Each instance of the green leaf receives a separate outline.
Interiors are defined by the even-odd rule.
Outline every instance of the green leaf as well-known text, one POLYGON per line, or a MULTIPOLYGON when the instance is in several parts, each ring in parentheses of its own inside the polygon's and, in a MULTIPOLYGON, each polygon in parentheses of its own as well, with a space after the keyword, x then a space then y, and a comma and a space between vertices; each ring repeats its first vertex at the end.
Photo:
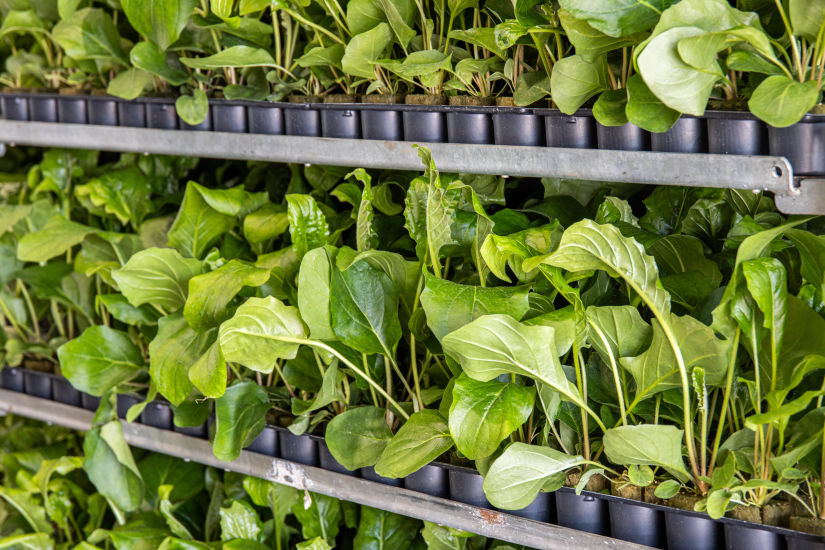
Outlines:
POLYGON ((75 196, 85 204, 87 200, 94 209, 102 208, 105 214, 113 215, 123 224, 131 222, 133 228, 139 227, 145 216, 153 209, 150 199, 152 191, 151 182, 141 171, 134 167, 110 171, 82 185, 75 187, 75 196))
POLYGON ((654 493, 657 498, 664 499, 668 499, 674 496, 678 493, 681 488, 681 483, 676 480, 666 480, 657 486, 654 493))
POLYGON ((790 229, 785 233, 799 252, 802 262, 801 273, 805 280, 812 284, 816 285, 818 290, 825 296, 825 240, 820 236, 805 231, 794 229, 790 229))
POLYGON ((262 387, 251 381, 244 381, 228 388, 223 396, 215 400, 215 435, 213 441, 213 453, 219 459, 225 461, 235 460, 240 455, 240 451, 251 442, 262 430, 265 424, 265 415, 270 407, 268 395, 262 387))
POLYGON ((787 276, 783 265, 778 259, 762 257, 745 261, 741 264, 742 272, 746 281, 747 288, 763 315, 763 326, 770 331, 770 350, 774 363, 780 354, 784 332, 787 310, 787 276))
POLYGON ((30 262, 45 262, 68 251, 74 246, 81 243, 87 236, 97 232, 93 228, 70 221, 60 215, 53 215, 41 230, 24 234, 18 242, 17 256, 19 260, 30 262))
POLYGON ((815 43, 819 35, 822 23, 825 19, 825 3, 820 0, 790 0, 787 5, 791 24, 794 35, 803 37, 807 39, 809 43, 815 43))
POLYGON ((334 547, 327 543, 322 537, 319 536, 309 540, 296 544, 296 550, 332 550, 334 547))
POLYGON ((287 231, 289 224, 289 219, 284 206, 280 205, 269 204, 249 214, 244 218, 243 227, 244 236, 249 243, 262 243, 278 237, 287 231))
POLYGON ((134 67, 153 74, 160 77, 173 86, 179 86, 185 83, 188 79, 187 73, 179 69, 175 68, 169 66, 165 52, 152 42, 140 42, 133 47, 130 53, 130 59, 134 67))
POLYGON ((524 269, 532 269, 543 263, 558 267, 574 272, 593 270, 604 270, 612 277, 621 277, 642 299, 657 317, 669 315, 670 309, 670 296, 658 284, 658 271, 654 260, 646 254, 641 244, 631 238, 624 237, 614 225, 601 225, 589 220, 583 220, 572 225, 564 232, 559 247, 551 254, 528 259, 524 263, 524 269))
POLYGON ((345 54, 345 47, 341 44, 334 44, 329 47, 322 47, 320 46, 312 48, 296 60, 297 64, 302 67, 334 67, 340 69, 342 68, 342 59, 345 54))
POLYGON ((596 29, 612 37, 620 37, 650 29, 656 24, 662 11, 679 0, 560 0, 561 6, 575 17, 586 21, 596 29))
POLYGON ((558 11, 559 21, 564 29, 567 37, 575 48, 575 53, 588 62, 592 62, 601 55, 621 48, 634 45, 637 41, 635 36, 627 37, 619 37, 609 36, 598 30, 583 19, 574 17, 569 11, 562 9, 558 11))
POLYGON ((125 381, 135 377, 143 371, 143 359, 140 351, 127 334, 104 326, 92 326, 85 330, 82 335, 58 347, 58 357, 63 375, 79 390, 97 396, 101 396, 110 389, 125 381))
POLYGON ((604 435, 603 442, 606 456, 612 463, 625 466, 634 465, 660 466, 670 471, 687 476, 682 456, 683 431, 673 426, 645 424, 630 426, 621 426, 607 430, 604 435))
POLYGON ((221 539, 225 541, 236 539, 240 539, 257 540, 262 531, 263 525, 257 513, 249 503, 241 500, 233 500, 229 507, 220 508, 221 539))
POLYGON ((419 520, 362 505, 359 525, 353 544, 354 548, 361 550, 382 550, 386 549, 405 550, 412 547, 413 541, 418 534, 419 520))
POLYGON ((302 527, 302 535, 305 539, 309 539, 320 536, 325 540, 334 542, 339 530, 342 516, 341 511, 341 501, 335 498, 315 493, 308 493, 311 500, 311 506, 305 507, 306 501, 293 505, 293 512, 302 527))
POLYGON ((121 72, 110 81, 106 89, 107 94, 127 100, 132 100, 142 95, 144 91, 153 81, 153 74, 139 68, 131 68, 121 72))
POLYGON ((73 13, 70 19, 59 21, 52 30, 52 36, 68 56, 78 61, 91 60, 115 61, 125 66, 129 66, 129 60, 122 47, 119 33, 110 16, 100 8, 84 8, 73 13))
POLYGON ((210 190, 190 181, 187 185, 185 195, 179 211, 168 234, 168 244, 189 257, 202 258, 207 249, 224 234, 231 230, 236 225, 236 216, 240 213, 243 190, 239 187, 232 190, 210 190))
POLYGON ((816 81, 797 82, 784 75, 776 75, 768 77, 760 83, 754 91, 748 103, 749 108, 753 114, 774 127, 786 127, 796 123, 819 102, 821 95, 816 81))
POLYGON ((221 354, 219 342, 216 340, 195 362, 189 369, 188 373, 188 377, 191 383, 206 397, 217 398, 221 396, 225 393, 227 381, 227 373, 225 360, 221 354))
POLYGON ((192 277, 189 281, 189 293, 183 310, 183 314, 190 326, 197 330, 205 330, 215 326, 227 318, 228 314, 227 307, 244 286, 260 287, 270 279, 270 270, 259 268, 245 262, 233 259, 211 272, 192 277))
POLYGON ((195 331, 180 314, 159 318, 157 334, 149 345, 150 374, 159 392, 175 406, 181 404, 191 392, 192 385, 188 377, 189 370, 208 350, 215 337, 214 331, 202 332, 195 331))
POLYGON ((158 490, 163 485, 175 485, 167 498, 174 502, 182 502, 198 495, 204 488, 204 469, 202 465, 159 453, 152 453, 143 458, 138 465, 139 470, 144 482, 147 498, 153 502, 158 496, 158 490))
MULTIPOLYGON (((0 487, 0 497, 24 519, 34 531, 45 534, 50 534, 54 531, 45 513, 45 508, 40 505, 35 498, 33 492, 28 491, 11 487, 0 487)), ((11 548, 17 548, 13 544, 11 548)), ((2 540, 6 540, 5 536, 2 540)))
POLYGON ((278 359, 291 359, 296 356, 299 344, 284 340, 291 338, 306 338, 306 331, 296 308, 285 304, 272 296, 264 298, 251 298, 239 307, 232 318, 222 324, 219 333, 219 339, 222 355, 226 361, 237 362, 256 371, 267 373, 272 372, 278 359))
POLYGON ((434 335, 441 340, 449 333, 484 315, 491 314, 506 314, 519 321, 529 310, 528 298, 529 286, 507 287, 481 287, 456 283, 425 274, 425 287, 420 297, 422 306, 427 315, 427 322, 434 335))
POLYGON ((554 329, 547 326, 529 326, 522 324, 508 316, 499 314, 483 316, 447 335, 442 341, 444 351, 460 363, 464 372, 474 379, 483 382, 489 381, 502 374, 514 374, 524 376, 541 382, 561 393, 574 403, 584 405, 583 400, 577 389, 566 378, 557 355, 554 329))
POLYGON ((292 247, 300 260, 310 250, 323 246, 326 242, 329 235, 329 228, 325 217, 312 196, 291 194, 286 196, 288 207, 289 229, 292 240, 292 247))
POLYGON ((605 91, 601 94, 593 106, 593 114, 599 124, 606 126, 622 126, 628 122, 626 113, 626 109, 628 98, 627 90, 623 89, 605 91))
POLYGON ((225 67, 245 68, 250 67, 277 67, 275 61, 269 52, 265 49, 242 45, 232 46, 210 56, 197 58, 188 57, 181 57, 179 61, 191 68, 204 70, 221 69, 225 67))
POLYGON ((351 470, 374 465, 379 459, 392 436, 392 432, 386 422, 386 409, 370 406, 349 409, 345 412, 334 417, 329 423, 326 430, 325 439, 331 454, 344 467, 351 470))
POLYGON ((629 122, 646 130, 658 133, 664 132, 670 129, 680 117, 679 112, 667 106, 657 97, 653 94, 639 74, 634 74, 627 80, 627 92, 628 100, 625 112, 629 122))
POLYGON ((521 443, 513 443, 493 462, 484 479, 484 492, 490 503, 500 509, 513 510, 521 509, 531 504, 546 483, 552 476, 585 463, 584 457, 578 456, 571 456, 551 448, 521 443))
POLYGON ((166 50, 177 41, 181 33, 192 15, 194 8, 197 4, 197 0, 166 0, 162 2, 156 2, 152 0, 122 0, 122 8, 132 27, 153 43, 162 51, 166 50))
POLYGON ((463 455, 472 460, 485 458, 493 454, 498 448, 499 444, 526 421, 533 409, 535 390, 512 383, 503 383, 496 380, 481 383, 462 373, 455 381, 449 415, 449 428, 458 449, 463 455))
POLYGON ((605 306, 601 307, 591 306, 586 309, 586 314, 588 325, 588 339, 604 362, 609 365, 611 358, 634 357, 640 354, 650 342, 652 333, 652 327, 643 320, 637 308, 632 306, 605 306))
POLYGON ((702 29, 694 27, 676 27, 654 35, 636 58, 639 72, 650 91, 667 106, 674 110, 698 116, 703 115, 713 87, 723 76, 721 69, 716 61, 709 67, 700 70, 685 63, 679 55, 677 45, 683 39, 700 35, 704 33, 702 29))
POLYGON ((401 338, 401 328, 398 315, 399 290, 384 272, 373 267, 363 260, 354 263, 344 270, 333 269, 332 274, 330 307, 332 326, 335 333, 343 343, 362 353, 382 353, 388 356, 393 356, 392 352, 401 338))
POLYGON ((323 408, 331 403, 340 399, 338 390, 339 378, 337 363, 332 366, 328 367, 324 373, 320 388, 313 399, 306 401, 295 398, 292 401, 292 411, 293 415, 298 416, 323 408))
POLYGON ((375 71, 374 66, 383 55, 393 38, 392 28, 386 23, 380 23, 368 31, 353 36, 347 45, 341 63, 344 72, 350 75, 371 79, 375 79, 375 71))
POLYGON ((409 419, 398 431, 386 446, 379 460, 375 465, 375 472, 382 476, 394 478, 401 478, 406 477, 437 458, 452 447, 453 443, 446 420, 439 412, 432 410, 421 410, 411 415, 409 419))
POLYGON ((301 261, 297 282, 297 299, 299 310, 304 321, 309 328, 311 337, 315 339, 331 341, 337 338, 332 328, 330 311, 331 275, 331 269, 330 250, 324 247, 318 247, 307 252, 301 261))
MULTIPOLYGON (((707 386, 716 386, 722 382, 728 367, 731 341, 718 339, 711 328, 692 317, 670 314, 669 322, 689 374, 695 366, 704 368, 707 386)), ((637 385, 637 399, 680 386, 679 370, 673 350, 658 320, 652 320, 653 331, 652 345, 643 353, 633 358, 621 358, 621 365, 631 373, 637 385)))
POLYGON ((188 282, 194 276, 200 274, 203 266, 199 260, 183 258, 176 250, 163 248, 150 248, 137 253, 120 269, 112 272, 112 276, 123 294, 133 306, 138 307, 144 304, 150 304, 169 312, 179 310, 186 302, 188 282))
POLYGON ((204 122, 209 113, 209 106, 208 99, 205 92, 199 88, 192 91, 192 95, 180 95, 176 100, 175 104, 177 113, 182 120, 188 124, 195 126, 204 122))
POLYGON ((83 448, 84 452, 84 468, 90 480, 101 494, 110 500, 120 509, 128 512, 136 510, 143 501, 143 482, 130 450, 124 438, 120 421, 114 420, 93 428, 85 436, 83 448))
POLYGON ((572 114, 580 108, 585 102, 598 93, 609 89, 606 63, 603 57, 598 58, 592 63, 577 55, 561 58, 554 66, 550 78, 550 87, 552 91, 552 98, 557 107, 565 114, 572 114))

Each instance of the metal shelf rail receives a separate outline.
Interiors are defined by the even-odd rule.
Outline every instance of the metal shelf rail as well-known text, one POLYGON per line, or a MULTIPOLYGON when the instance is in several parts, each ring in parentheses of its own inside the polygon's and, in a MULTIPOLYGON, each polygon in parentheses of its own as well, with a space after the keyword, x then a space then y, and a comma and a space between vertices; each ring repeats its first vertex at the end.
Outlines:
MULTIPOLYGON (((441 171, 532 177, 552 177, 582 180, 699 187, 730 188, 774 193, 778 209, 786 214, 825 214, 825 180, 794 178, 791 166, 785 157, 673 153, 492 145, 472 145, 445 143, 422 143, 431 149, 436 164, 441 171)), ((259 161, 321 164, 383 169, 421 170, 421 162, 411 142, 337 139, 330 138, 156 129, 0 120, 0 144, 46 147, 59 147, 153 154, 162 154, 259 161)))
MULTIPOLYGON (((231 462, 223 462, 214 457, 208 441, 140 424, 123 422, 124 437, 130 445, 219 468, 265 479, 274 482, 317 493, 464 530, 513 543, 546 550, 592 549, 613 550, 652 550, 645 546, 526 519, 492 510, 478 508, 461 503, 299 464, 243 450, 239 458, 231 462)), ((91 428, 93 412, 21 393, 0 389, 0 414, 15 414, 82 431, 91 428)))

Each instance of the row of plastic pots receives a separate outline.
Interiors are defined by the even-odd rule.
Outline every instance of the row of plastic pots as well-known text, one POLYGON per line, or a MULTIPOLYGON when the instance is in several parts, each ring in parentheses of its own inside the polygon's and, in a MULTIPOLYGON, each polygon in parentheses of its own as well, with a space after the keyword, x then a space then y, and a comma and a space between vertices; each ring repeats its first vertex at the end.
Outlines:
MULTIPOLYGON (((778 527, 773 527, 732 519, 713 520, 702 514, 584 490, 579 496, 572 489, 565 487, 553 493, 540 493, 534 502, 525 509, 505 513, 658 548, 683 550, 825 550, 825 539, 778 527)), ((340 465, 330 453, 323 438, 316 435, 296 436, 286 429, 267 425, 263 432, 246 448, 250 451, 369 480, 453 500, 481 508, 495 509, 484 496, 482 476, 472 469, 435 462, 402 479, 385 478, 377 474, 372 467, 351 471, 340 465)), ((75 390, 66 379, 52 374, 25 369, 7 367, 0 371, 0 387, 90 410, 96 409, 100 399, 75 390)), ((174 425, 172 410, 166 401, 154 401, 145 408, 137 421, 157 428, 177 431, 196 438, 208 438, 211 420, 197 428, 182 428, 174 425)), ((137 395, 118 395, 118 415, 124 419, 128 408, 141 401, 137 395)))
POLYGON ((177 116, 173 98, 143 98, 127 102, 112 97, 51 94, 26 94, 6 92, 0 94, 0 107, 6 120, 20 120, 175 129, 377 140, 613 149, 620 150, 786 156, 791 161, 796 175, 825 175, 825 115, 808 115, 799 123, 787 128, 773 128, 745 112, 710 111, 703 117, 682 117, 667 133, 651 133, 629 123, 622 126, 605 126, 598 124, 590 111, 583 110, 570 117, 552 109, 411 105, 312 103, 274 103, 210 100, 211 109, 204 123, 192 127, 177 116))

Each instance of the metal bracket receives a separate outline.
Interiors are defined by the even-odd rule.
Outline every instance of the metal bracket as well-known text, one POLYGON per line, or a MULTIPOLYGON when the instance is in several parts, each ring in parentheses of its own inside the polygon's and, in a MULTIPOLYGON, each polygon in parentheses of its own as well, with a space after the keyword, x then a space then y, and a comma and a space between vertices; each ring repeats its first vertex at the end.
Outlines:
MULTIPOLYGON (((444 143, 421 143, 431 150, 437 166, 445 172, 451 172, 646 184, 739 189, 774 193, 779 210, 789 214, 825 214, 825 187, 811 178, 795 184, 791 165, 785 157, 679 153, 444 143)), ((410 142, 193 131, 0 120, 0 135, 4 143, 43 147, 62 147, 114 151, 292 163, 310 163, 382 169, 422 170, 421 160, 410 142)))

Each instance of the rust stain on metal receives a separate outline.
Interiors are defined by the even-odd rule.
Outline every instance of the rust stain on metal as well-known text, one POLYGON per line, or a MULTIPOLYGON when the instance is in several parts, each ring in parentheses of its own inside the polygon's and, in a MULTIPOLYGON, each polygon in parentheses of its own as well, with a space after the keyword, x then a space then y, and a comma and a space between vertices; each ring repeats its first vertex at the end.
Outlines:
POLYGON ((480 518, 485 522, 489 524, 504 525, 506 522, 504 516, 500 513, 492 510, 480 509, 479 514, 480 518))

